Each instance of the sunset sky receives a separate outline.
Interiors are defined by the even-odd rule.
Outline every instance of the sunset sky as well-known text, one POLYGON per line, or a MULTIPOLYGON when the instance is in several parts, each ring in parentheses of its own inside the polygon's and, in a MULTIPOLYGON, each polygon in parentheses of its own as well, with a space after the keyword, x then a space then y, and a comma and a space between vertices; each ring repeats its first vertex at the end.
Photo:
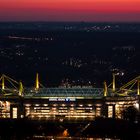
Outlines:
POLYGON ((140 22, 140 0, 0 0, 0 21, 94 21, 110 21, 135 22, 140 22))

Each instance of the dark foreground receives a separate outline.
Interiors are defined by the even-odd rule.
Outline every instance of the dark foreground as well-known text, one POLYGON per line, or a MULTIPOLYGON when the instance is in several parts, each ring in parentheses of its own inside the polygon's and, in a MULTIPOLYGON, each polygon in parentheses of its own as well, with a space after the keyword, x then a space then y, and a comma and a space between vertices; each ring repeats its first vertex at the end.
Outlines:
POLYGON ((140 139, 140 125, 138 124, 122 120, 109 119, 105 119, 99 118, 94 121, 72 122, 65 121, 61 122, 47 121, 35 120, 19 119, 21 120, 1 119, 0 122, 0 139, 5 140, 5 139, 10 140, 17 140, 36 139, 34 140, 46 139, 51 140, 57 137, 62 140, 63 139, 70 139, 73 137, 74 139, 78 139, 83 138, 83 139, 88 138, 103 138, 108 137, 108 138, 125 140, 129 139, 138 140, 140 139))

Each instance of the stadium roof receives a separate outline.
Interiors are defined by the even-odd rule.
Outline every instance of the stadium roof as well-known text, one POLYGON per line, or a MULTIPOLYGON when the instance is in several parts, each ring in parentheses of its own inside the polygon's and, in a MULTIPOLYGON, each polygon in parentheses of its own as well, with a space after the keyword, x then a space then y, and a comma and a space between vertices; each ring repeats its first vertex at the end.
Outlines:
POLYGON ((23 96, 29 97, 27 96, 34 97, 103 97, 103 88, 43 88, 39 89, 37 92, 37 90, 27 89, 25 91, 25 95, 23 96))

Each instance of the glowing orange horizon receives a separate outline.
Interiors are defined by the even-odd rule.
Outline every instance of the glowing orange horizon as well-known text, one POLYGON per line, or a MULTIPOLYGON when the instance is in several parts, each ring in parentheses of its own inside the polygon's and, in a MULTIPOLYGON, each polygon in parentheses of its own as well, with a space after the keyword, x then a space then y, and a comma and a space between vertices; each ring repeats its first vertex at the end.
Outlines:
POLYGON ((5 20, 44 20, 48 21, 52 20, 60 20, 79 21, 83 20, 88 21, 117 21, 140 21, 140 0, 0 0, 0 21, 5 20))

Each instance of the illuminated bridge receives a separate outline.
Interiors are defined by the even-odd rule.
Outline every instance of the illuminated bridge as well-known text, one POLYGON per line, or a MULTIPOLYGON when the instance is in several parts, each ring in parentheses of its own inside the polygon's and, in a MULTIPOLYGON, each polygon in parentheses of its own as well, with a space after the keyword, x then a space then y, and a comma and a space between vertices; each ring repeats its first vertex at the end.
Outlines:
POLYGON ((66 120, 92 120, 99 116, 105 117, 116 118, 121 118, 123 110, 130 106, 134 106, 135 108, 139 110, 139 102, 140 88, 139 90, 140 82, 140 76, 135 78, 120 88, 116 89, 115 82, 115 74, 113 74, 113 81, 108 87, 105 81, 103 88, 83 87, 76 87, 66 88, 62 87, 54 88, 45 88, 39 81, 39 75, 37 74, 34 88, 28 88, 24 87, 21 81, 19 82, 3 74, 0 79, 1 84, 0 93, 0 118, 10 118, 14 119, 19 118, 39 119, 52 120, 57 120, 61 121, 66 120))

